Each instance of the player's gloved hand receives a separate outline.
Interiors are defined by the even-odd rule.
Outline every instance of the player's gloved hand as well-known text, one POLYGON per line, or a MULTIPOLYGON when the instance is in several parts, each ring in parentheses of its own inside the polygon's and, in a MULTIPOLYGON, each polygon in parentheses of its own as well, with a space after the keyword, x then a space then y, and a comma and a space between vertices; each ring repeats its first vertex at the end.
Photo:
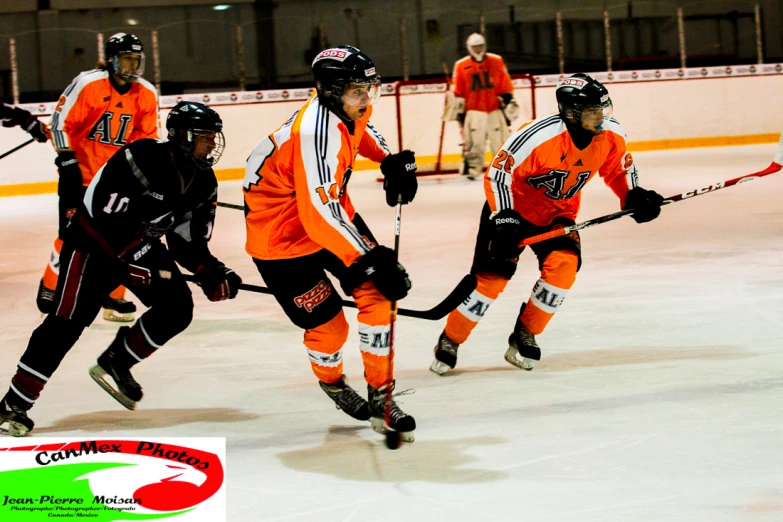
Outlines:
POLYGON ((627 193, 623 210, 632 209, 637 209, 631 216, 637 223, 643 223, 651 221, 655 219, 660 215, 661 209, 661 205, 665 199, 661 195, 654 191, 644 189, 640 187, 635 187, 627 193))
POLYGON ((416 194, 418 185, 416 174, 417 167, 414 152, 408 150, 404 150, 396 154, 392 154, 388 156, 381 162, 380 167, 381 171, 384 176, 384 180, 383 187, 386 192, 386 200, 388 205, 393 207, 397 205, 399 198, 402 204, 408 204, 413 200, 416 194))
POLYGON ((199 266, 194 275, 197 282, 208 299, 213 302, 236 298, 239 290, 239 286, 242 282, 241 278, 231 269, 221 264, 203 264, 199 266))
POLYGON ((80 205, 83 199, 85 189, 82 183, 82 174, 77 160, 73 151, 64 151, 59 154, 55 161, 59 171, 58 193, 59 199, 59 237, 63 238, 66 229, 70 220, 80 205))
POLYGON ((496 259, 511 259, 519 256, 522 250, 517 244, 524 239, 523 230, 522 217, 516 210, 510 209, 505 209, 498 212, 490 218, 492 222, 492 228, 490 236, 489 248, 490 256, 496 259))
POLYGON ((142 266, 132 264, 128 263, 127 266, 131 285, 147 285, 151 283, 152 278, 150 270, 142 266))
POLYGON ((29 112, 17 107, 10 108, 9 118, 2 120, 2 126, 8 128, 13 127, 18 125, 27 132, 35 139, 39 142, 43 143, 48 140, 45 125, 29 112))
POLYGON ((349 295, 359 286, 368 281, 372 281, 379 292, 390 301, 397 301, 405 298, 411 287, 411 282, 405 269, 397 260, 393 250, 384 246, 376 246, 370 252, 359 258, 349 267, 346 276, 340 280, 344 292, 349 295))

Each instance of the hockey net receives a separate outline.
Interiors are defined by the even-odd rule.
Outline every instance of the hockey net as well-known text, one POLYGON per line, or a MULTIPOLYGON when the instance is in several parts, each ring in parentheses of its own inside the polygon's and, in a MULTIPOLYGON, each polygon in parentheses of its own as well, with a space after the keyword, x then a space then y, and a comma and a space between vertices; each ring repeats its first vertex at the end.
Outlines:
MULTIPOLYGON (((401 81, 396 83, 394 92, 397 129, 397 150, 409 149, 415 151, 417 160, 419 175, 429 175, 459 173, 462 161, 462 134, 458 122, 442 122, 441 118, 444 108, 448 83, 443 79, 401 81)), ((514 97, 520 107, 520 116, 512 125, 513 130, 523 123, 536 117, 535 88, 535 80, 531 74, 517 74, 511 76, 514 87, 514 97)), ((485 156, 489 162, 494 151, 488 151, 485 156)))

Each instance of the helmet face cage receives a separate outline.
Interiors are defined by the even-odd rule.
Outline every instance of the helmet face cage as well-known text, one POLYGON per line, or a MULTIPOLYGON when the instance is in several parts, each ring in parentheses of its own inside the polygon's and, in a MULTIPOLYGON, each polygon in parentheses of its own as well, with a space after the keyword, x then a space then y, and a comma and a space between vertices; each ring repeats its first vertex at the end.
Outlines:
POLYGON ((215 165, 221 157, 225 147, 225 138, 222 130, 223 126, 220 117, 214 110, 200 103, 183 101, 178 103, 171 111, 167 117, 166 126, 168 130, 169 141, 175 143, 198 168, 206 170, 215 165), (202 136, 205 140, 197 140, 197 136, 202 136))
POLYGON ((225 146, 225 138, 222 131, 194 129, 186 131, 187 140, 190 144, 190 151, 192 159, 198 168, 205 170, 213 167, 221 159, 225 146), (195 140, 195 136, 202 136, 208 139, 213 138, 215 145, 213 149, 205 154, 198 156, 193 155, 197 152, 195 149, 196 145, 195 140))
POLYGON ((145 56, 143 52, 138 53, 130 52, 122 52, 111 57, 110 62, 113 72, 126 81, 133 82, 143 75, 145 64, 145 56), (120 60, 121 56, 128 56, 137 57, 139 61, 138 66, 134 69, 126 68, 122 67, 120 60))

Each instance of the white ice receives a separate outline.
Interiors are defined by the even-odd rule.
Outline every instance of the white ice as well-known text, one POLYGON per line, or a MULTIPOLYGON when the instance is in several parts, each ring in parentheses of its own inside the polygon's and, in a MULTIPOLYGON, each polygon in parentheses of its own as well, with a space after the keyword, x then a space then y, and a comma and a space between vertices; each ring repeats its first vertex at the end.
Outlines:
MULTIPOLYGON (((401 406, 417 418, 416 442, 393 452, 385 448, 381 437, 336 409, 318 387, 301 344, 302 332, 288 322, 271 297, 247 292, 228 303, 209 303, 196 289, 196 316, 190 328, 133 371, 146 392, 137 412, 126 411, 92 382, 86 370, 114 336, 117 326, 98 319, 67 356, 31 413, 40 436, 226 436, 228 520, 406 521, 410 520, 489 521, 783 521, 783 207, 783 173, 665 207, 658 221, 640 226, 628 218, 582 231, 584 265, 565 304, 540 339, 544 358, 531 373, 515 369, 502 360, 517 310, 538 277, 536 258, 526 251, 515 278, 461 349, 457 370, 442 378, 428 371, 432 348, 445 322, 400 318, 396 345, 397 387, 416 391, 401 398, 401 406)), ((480 182, 422 180, 416 201, 403 211, 401 257, 415 285, 403 307, 428 308, 444 297, 469 268, 483 192, 480 182)), ((56 197, 50 195, 0 199, 0 385, 8 382, 39 318, 33 298, 56 228, 56 197)), ((774 144, 636 154, 642 185, 668 196, 766 168, 775 152, 774 144)), ((243 213, 220 209, 211 249, 249 283, 264 284, 244 250, 243 213)), ((382 243, 392 243, 394 210, 386 206, 374 173, 356 172, 350 188, 353 200, 382 243)), ((598 178, 584 189, 582 220, 617 210, 617 200, 598 178)), ((353 329, 345 350, 345 371, 356 388, 364 389, 353 310, 346 310, 353 329)), ((222 184, 220 200, 240 203, 239 183, 222 184)))

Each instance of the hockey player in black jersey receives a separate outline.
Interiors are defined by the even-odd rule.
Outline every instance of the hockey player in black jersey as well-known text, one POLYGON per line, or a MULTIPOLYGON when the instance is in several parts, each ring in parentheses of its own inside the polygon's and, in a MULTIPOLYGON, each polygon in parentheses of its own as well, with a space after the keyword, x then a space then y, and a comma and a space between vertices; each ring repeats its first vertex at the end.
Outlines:
POLYGON ((130 368, 151 355, 191 323, 193 307, 191 292, 176 263, 194 273, 204 292, 212 302, 236 297, 241 279, 210 253, 208 243, 212 232, 217 198, 217 181, 212 167, 219 159, 224 145, 221 119, 215 111, 200 103, 181 102, 170 112, 166 123, 169 141, 142 139, 120 149, 100 170, 88 187, 82 205, 66 230, 61 258, 61 273, 55 294, 53 311, 33 333, 0 406, 0 430, 12 435, 24 435, 34 427, 27 413, 66 354, 76 342, 84 329, 92 323, 109 293, 120 284, 125 285, 149 308, 132 327, 121 326, 114 340, 89 372, 93 379, 125 407, 132 410, 142 397, 141 386, 131 377, 130 368), (165 236, 168 249, 160 240, 165 236))

